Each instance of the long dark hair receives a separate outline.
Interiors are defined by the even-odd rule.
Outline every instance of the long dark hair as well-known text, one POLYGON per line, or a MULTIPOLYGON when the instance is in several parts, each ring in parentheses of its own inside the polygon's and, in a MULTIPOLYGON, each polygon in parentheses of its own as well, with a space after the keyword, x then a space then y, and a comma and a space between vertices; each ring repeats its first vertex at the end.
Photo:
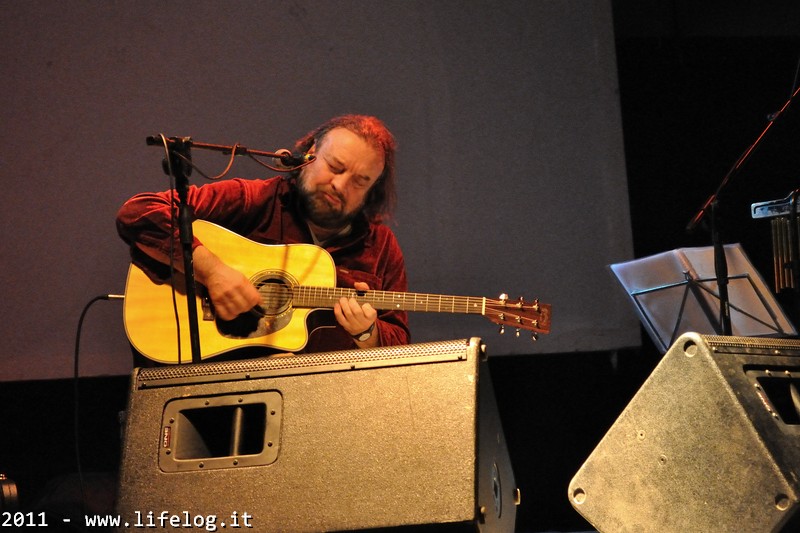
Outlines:
POLYGON ((300 153, 306 153, 315 143, 319 145, 328 132, 337 128, 344 128, 356 134, 384 155, 384 168, 376 183, 370 190, 365 202, 364 213, 370 221, 376 222, 385 221, 391 219, 396 205, 396 191, 395 160, 396 142, 392 134, 381 120, 373 116, 348 114, 333 118, 296 141, 295 150, 300 153))

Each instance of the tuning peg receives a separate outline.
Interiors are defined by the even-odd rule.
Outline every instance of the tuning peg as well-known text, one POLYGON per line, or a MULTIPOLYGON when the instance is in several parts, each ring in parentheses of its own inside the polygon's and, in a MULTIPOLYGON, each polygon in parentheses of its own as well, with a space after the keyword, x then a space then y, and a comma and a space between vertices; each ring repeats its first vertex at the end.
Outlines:
POLYGON ((533 332, 531 335, 531 338, 533 342, 539 341, 538 340, 538 338, 539 336, 537 332, 533 332))
POLYGON ((505 293, 503 293, 499 295, 499 299, 503 304, 505 306, 509 298, 507 294, 505 293))
POLYGON ((524 299, 521 295, 518 299, 516 306, 518 308, 522 309, 524 306, 524 299))
POLYGON ((505 326, 503 325, 501 325, 499 329, 499 334, 502 335, 505 333, 505 326))
POLYGON ((518 328, 516 328, 515 333, 515 335, 517 338, 520 337, 520 329, 518 328))

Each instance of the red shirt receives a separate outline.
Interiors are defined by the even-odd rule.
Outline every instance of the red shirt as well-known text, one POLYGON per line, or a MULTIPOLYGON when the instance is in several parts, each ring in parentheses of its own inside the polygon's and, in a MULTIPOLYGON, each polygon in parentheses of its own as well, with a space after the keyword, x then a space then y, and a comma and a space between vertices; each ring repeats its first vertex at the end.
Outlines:
MULTIPOLYGON (((188 187, 187 203, 192 207, 195 218, 215 223, 253 241, 266 244, 313 243, 313 237, 297 207, 297 193, 292 180, 284 176, 265 180, 235 179, 188 187)), ((402 252, 392 231, 383 224, 369 222, 361 215, 354 220, 352 230, 348 235, 333 240, 324 246, 336 264, 337 286, 352 288, 355 281, 365 281, 371 289, 396 292, 407 292, 407 280, 402 252)), ((164 279, 168 277, 168 269, 140 251, 139 247, 155 248, 168 256, 171 248, 169 235, 171 194, 167 191, 158 193, 143 193, 133 197, 121 207, 117 219, 117 228, 120 235, 131 247, 133 261, 151 275, 164 279)), ((401 311, 379 311, 376 333, 382 346, 407 344, 410 340, 406 313, 401 311)), ((334 328, 320 329, 311 334, 305 351, 312 352, 352 349, 356 346, 349 334, 338 325, 334 328)), ((180 245, 174 245, 176 264, 182 264, 180 245)), ((335 324, 331 311, 326 323, 335 324)), ((195 239, 194 248, 201 243, 195 239)), ((177 192, 173 198, 177 205, 177 192)))

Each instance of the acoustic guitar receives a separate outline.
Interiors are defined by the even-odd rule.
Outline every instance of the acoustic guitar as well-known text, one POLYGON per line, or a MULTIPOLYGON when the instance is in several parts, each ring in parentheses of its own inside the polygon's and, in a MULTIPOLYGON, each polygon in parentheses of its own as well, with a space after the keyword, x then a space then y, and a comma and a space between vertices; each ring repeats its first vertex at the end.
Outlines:
MULTIPOLYGON (((245 274, 261 294, 261 305, 231 321, 218 320, 203 287, 197 286, 198 328, 202 360, 245 347, 263 347, 285 352, 299 352, 307 343, 310 330, 317 329, 308 318, 316 310, 331 309, 341 297, 353 297, 362 303, 369 303, 377 310, 393 310, 448 313, 479 314, 503 328, 531 331, 533 336, 550 331, 550 305, 538 301, 510 300, 503 294, 498 299, 376 290, 360 291, 350 288, 336 287, 336 271, 332 256, 323 248, 308 244, 268 245, 257 243, 212 223, 199 220, 193 223, 193 233, 211 251, 229 265, 245 274)), ((133 264, 129 267, 124 304, 124 323, 127 335, 133 347, 146 357, 157 362, 171 364, 191 361, 191 356, 185 355, 179 360, 179 339, 185 353, 191 348, 186 296, 181 275, 174 284, 154 282, 141 268, 133 264)))

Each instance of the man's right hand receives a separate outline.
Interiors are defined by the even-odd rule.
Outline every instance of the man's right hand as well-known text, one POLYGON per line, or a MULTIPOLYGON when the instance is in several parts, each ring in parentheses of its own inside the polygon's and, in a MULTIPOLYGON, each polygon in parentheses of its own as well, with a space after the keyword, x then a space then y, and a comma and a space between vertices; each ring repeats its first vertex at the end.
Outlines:
POLYGON ((226 264, 204 246, 198 246, 193 253, 193 259, 196 279, 206 287, 215 310, 217 316, 224 320, 231 320, 241 314, 250 310, 261 303, 260 293, 244 275, 226 264))

